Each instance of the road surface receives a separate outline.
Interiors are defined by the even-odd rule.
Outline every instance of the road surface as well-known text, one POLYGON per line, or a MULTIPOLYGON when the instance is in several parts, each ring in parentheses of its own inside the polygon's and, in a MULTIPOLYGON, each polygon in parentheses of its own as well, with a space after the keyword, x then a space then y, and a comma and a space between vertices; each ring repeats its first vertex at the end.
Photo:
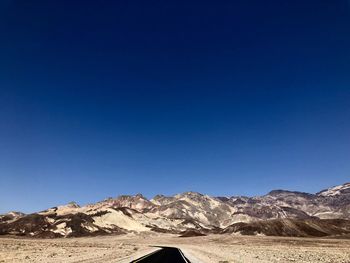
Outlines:
POLYGON ((155 252, 149 254, 133 261, 130 262, 132 263, 191 263, 183 254, 178 248, 170 247, 162 247, 162 249, 155 252))

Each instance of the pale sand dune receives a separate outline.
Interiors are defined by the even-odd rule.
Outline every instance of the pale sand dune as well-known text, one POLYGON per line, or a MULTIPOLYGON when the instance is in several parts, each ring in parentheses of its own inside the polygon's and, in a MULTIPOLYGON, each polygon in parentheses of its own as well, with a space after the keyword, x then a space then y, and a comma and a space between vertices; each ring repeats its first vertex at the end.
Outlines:
POLYGON ((154 246, 177 246, 195 263, 244 262, 258 262, 263 263, 272 262, 333 262, 346 263, 350 262, 350 240, 332 239, 296 238, 261 237, 222 235, 214 235, 203 237, 180 238, 176 236, 167 234, 162 235, 149 233, 145 233, 141 235, 126 235, 116 236, 51 239, 26 239, 0 238, 0 262, 45 262, 49 263, 54 262, 127 262, 150 252, 154 250, 154 246))

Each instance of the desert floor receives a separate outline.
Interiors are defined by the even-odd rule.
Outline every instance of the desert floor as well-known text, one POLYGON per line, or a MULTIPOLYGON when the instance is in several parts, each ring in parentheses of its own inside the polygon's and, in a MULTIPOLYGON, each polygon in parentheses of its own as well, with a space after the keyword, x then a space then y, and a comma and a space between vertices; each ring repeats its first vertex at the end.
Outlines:
POLYGON ((0 237, 0 262, 85 262, 127 262, 157 249, 151 246, 178 246, 193 263, 200 262, 206 263, 249 262, 333 262, 350 263, 350 240, 342 239, 289 238, 269 237, 257 236, 259 237, 224 235, 214 235, 202 237, 195 237, 181 238, 173 235, 163 234, 148 234, 136 235, 131 234, 120 236, 89 237, 79 238, 51 239, 28 239, 4 237, 0 237))

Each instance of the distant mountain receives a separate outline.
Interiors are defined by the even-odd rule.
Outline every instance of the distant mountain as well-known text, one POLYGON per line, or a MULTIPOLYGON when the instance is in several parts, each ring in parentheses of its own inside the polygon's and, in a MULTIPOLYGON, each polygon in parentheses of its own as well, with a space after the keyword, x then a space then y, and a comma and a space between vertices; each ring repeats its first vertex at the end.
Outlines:
POLYGON ((319 192, 319 193, 316 194, 320 196, 331 197, 338 196, 346 194, 350 194, 350 183, 345 183, 345 184, 333 187, 330 188, 319 192))
POLYGON ((13 212, 0 216, 0 235, 14 235, 40 237, 67 237, 135 233, 150 231, 165 233, 174 233, 184 236, 214 233, 234 233, 254 235, 307 236, 321 236, 344 235, 350 234, 350 182, 342 185, 323 190, 315 194, 282 190, 274 190, 263 196, 251 197, 238 196, 226 197, 214 197, 194 192, 187 192, 173 196, 158 195, 149 200, 140 194, 133 196, 125 195, 114 198, 109 198, 94 204, 80 206, 73 202, 31 214, 13 212))

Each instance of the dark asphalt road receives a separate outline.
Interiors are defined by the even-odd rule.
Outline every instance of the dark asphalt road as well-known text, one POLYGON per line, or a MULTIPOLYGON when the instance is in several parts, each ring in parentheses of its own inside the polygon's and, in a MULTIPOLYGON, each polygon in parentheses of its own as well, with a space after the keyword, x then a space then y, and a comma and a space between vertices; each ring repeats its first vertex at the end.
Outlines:
POLYGON ((179 249, 171 247, 162 247, 162 249, 154 253, 145 256, 140 258, 133 261, 130 262, 132 263, 190 263, 190 261, 186 258, 185 257, 179 249))

